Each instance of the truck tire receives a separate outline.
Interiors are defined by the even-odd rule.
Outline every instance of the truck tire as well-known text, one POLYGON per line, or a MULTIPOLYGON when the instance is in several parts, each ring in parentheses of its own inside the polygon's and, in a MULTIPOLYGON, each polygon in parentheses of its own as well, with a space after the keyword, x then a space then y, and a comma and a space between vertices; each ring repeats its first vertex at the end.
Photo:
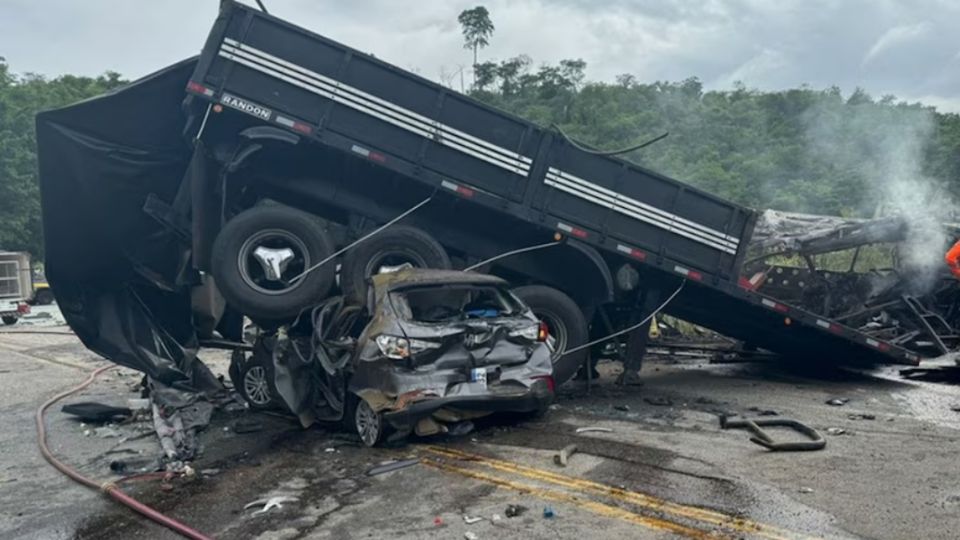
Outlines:
POLYGON ((369 277, 379 272, 384 267, 400 266, 408 263, 417 268, 451 269, 451 262, 444 248, 429 234, 417 228, 406 226, 393 226, 376 235, 347 252, 344 258, 340 274, 340 285, 344 296, 354 302, 362 303, 366 301, 367 281, 369 277))
POLYGON ((555 340, 552 353, 554 377, 557 387, 571 380, 586 360, 589 353, 587 349, 564 355, 563 351, 578 347, 588 342, 589 332, 587 321, 577 303, 565 293, 547 286, 533 285, 514 288, 513 293, 526 303, 537 317, 547 324, 551 337, 555 340))
POLYGON ((2 318, 2 322, 6 325, 13 325, 17 323, 19 318, 15 316, 3 316, 2 318))
POLYGON ((292 282, 294 277, 334 253, 333 244, 328 235, 311 215, 283 206, 262 206, 246 210, 229 221, 216 237, 212 252, 212 270, 217 286, 227 303, 254 320, 274 321, 296 316, 303 309, 319 302, 327 295, 334 281, 336 264, 332 261, 312 271, 298 281, 292 282))

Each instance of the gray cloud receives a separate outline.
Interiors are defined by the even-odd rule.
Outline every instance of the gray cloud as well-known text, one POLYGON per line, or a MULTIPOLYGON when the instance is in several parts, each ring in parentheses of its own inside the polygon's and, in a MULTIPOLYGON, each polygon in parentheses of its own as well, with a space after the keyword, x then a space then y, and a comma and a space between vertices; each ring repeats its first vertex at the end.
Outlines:
MULTIPOLYGON (((392 0, 357 0, 341 3, 306 0, 265 0, 272 13, 434 79, 470 63, 470 55, 463 50, 456 16, 462 9, 482 3, 490 9, 497 31, 483 58, 496 59, 526 53, 539 62, 556 62, 564 58, 582 58, 589 63, 588 75, 593 79, 612 80, 619 73, 632 73, 642 81, 680 79, 699 76, 709 88, 728 88, 735 80, 761 89, 779 89, 808 84, 815 88, 837 85, 848 92, 859 85, 874 95, 893 94, 903 99, 920 100, 951 111, 960 111, 960 41, 955 21, 960 20, 960 3, 947 0, 671 0, 423 0, 415 3, 392 0)), ((0 19, 0 52, 17 72, 98 74, 110 68, 134 78, 197 52, 216 13, 217 0, 132 1, 128 0, 5 0, 0 19)))

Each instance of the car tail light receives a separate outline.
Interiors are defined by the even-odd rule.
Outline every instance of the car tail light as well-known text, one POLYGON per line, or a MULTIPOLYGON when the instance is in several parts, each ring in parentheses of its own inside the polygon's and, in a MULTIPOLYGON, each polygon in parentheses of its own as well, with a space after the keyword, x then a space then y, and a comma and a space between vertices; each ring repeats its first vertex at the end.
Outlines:
POLYGON ((25 303, 19 303, 17 309, 19 313, 23 315, 28 314, 32 311, 29 305, 25 303))
POLYGON ((548 337, 548 329, 545 323, 539 322, 538 324, 534 324, 524 328, 510 332, 510 337, 518 337, 530 340, 531 341, 545 342, 548 337))
MULTIPOLYGON (((541 321, 538 326, 537 341, 542 342, 546 342, 549 336, 549 330, 547 325, 545 322, 541 321)), ((551 390, 552 388, 552 378, 551 380, 551 390)))
POLYGON ((555 381, 553 377, 548 375, 539 376, 533 377, 536 380, 542 380, 546 382, 548 388, 551 393, 555 393, 556 388, 555 381))

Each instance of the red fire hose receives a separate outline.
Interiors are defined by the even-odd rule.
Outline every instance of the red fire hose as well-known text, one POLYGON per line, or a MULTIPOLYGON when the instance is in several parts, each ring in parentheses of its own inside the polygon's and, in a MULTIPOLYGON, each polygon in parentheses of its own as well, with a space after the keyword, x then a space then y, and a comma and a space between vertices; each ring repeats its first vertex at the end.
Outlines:
POLYGON ((48 408, 62 399, 78 392, 92 384, 100 374, 115 367, 111 365, 97 369, 81 384, 73 388, 60 393, 51 398, 40 406, 35 415, 38 443, 43 457, 55 468, 75 481, 93 489, 101 490, 107 495, 127 507, 185 537, 196 540, 211 540, 209 537, 190 527, 171 518, 136 500, 125 493, 113 482, 109 481, 100 483, 84 476, 57 459, 48 448, 45 425, 45 413, 48 408))

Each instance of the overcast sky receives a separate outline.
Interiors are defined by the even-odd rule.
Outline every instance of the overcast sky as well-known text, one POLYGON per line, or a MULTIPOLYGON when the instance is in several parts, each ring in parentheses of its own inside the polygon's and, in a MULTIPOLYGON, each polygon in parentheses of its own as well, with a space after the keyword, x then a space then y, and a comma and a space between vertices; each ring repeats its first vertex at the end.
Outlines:
MULTIPOLYGON (((612 81, 617 74, 632 73, 641 81, 678 80, 697 75, 709 88, 729 88, 735 80, 760 89, 782 89, 807 84, 816 89, 837 85, 847 94, 859 85, 875 96, 889 94, 960 113, 960 0, 484 0, 340 0, 264 0, 271 13, 436 80, 470 62, 470 54, 464 50, 456 17, 461 10, 482 4, 490 10, 496 30, 489 47, 481 52, 481 59, 502 59, 525 52, 538 63, 578 57, 587 61, 590 79, 612 81)), ((95 75, 111 69, 133 79, 198 52, 217 11, 218 0, 1 0, 0 5, 0 53, 15 72, 34 72, 52 76, 64 73, 95 75)))

